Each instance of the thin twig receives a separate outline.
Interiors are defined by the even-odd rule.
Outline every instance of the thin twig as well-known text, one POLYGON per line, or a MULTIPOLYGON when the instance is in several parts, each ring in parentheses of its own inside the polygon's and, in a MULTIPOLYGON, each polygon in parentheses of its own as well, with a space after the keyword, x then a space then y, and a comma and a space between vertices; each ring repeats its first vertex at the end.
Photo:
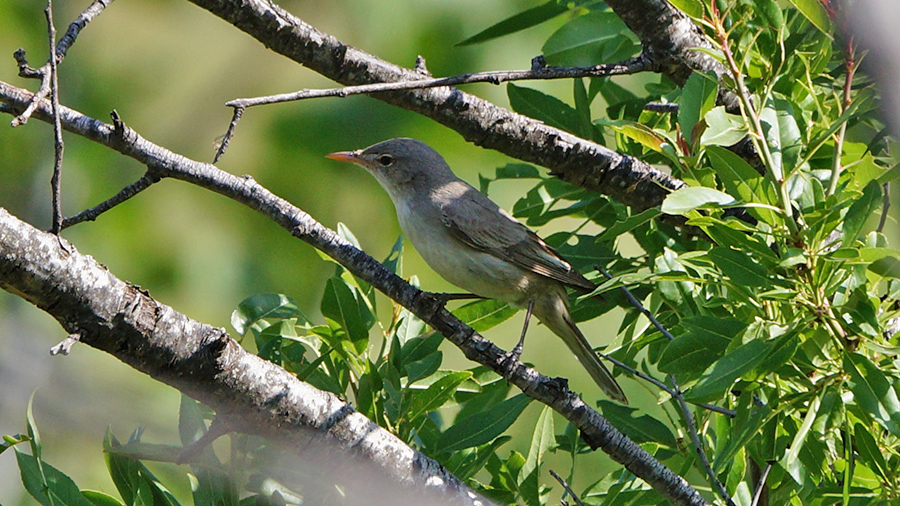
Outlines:
POLYGON ((104 11, 105 8, 111 4, 114 0, 95 0, 90 6, 81 13, 77 19, 70 24, 66 32, 56 45, 57 62, 60 62, 64 59, 69 49, 74 43, 82 29, 100 14, 104 11))
POLYGON ((551 476, 555 478, 565 490, 568 495, 572 497, 575 502, 577 506, 584 506, 584 504, 571 488, 567 482, 561 476, 557 474, 554 470, 550 469, 549 472, 551 476))
MULTIPOLYGON (((730 506, 734 506, 732 499, 723 485, 713 471, 699 436, 694 418, 679 386, 673 374, 668 374, 668 380, 673 385, 673 389, 665 389, 675 399, 684 418, 687 429, 700 461, 701 465, 704 469, 710 482, 715 488, 720 497, 730 506)), ((675 340, 671 334, 633 295, 627 287, 621 285, 620 291, 624 294, 628 301, 650 320, 653 325, 670 341, 675 340)), ((595 268, 608 279, 612 279, 611 275, 600 266, 596 264, 595 268)), ((730 414, 733 418, 736 414, 730 414)))
MULTIPOLYGON (((670 341, 675 340, 671 334, 640 301, 636 299, 632 293, 628 288, 623 286, 620 289, 628 301, 644 315, 648 318, 657 330, 658 330, 670 341)), ((615 365, 624 369, 664 390, 671 396, 676 396, 677 392, 660 381, 617 360, 603 353, 597 353, 601 356, 615 365)), ((706 403, 699 403, 695 405, 728 416, 732 418, 736 416, 736 411, 706 403)), ((608 280, 613 278, 602 266, 594 265, 595 269, 602 273, 608 280)))
POLYGON ((650 60, 641 55, 622 62, 584 67, 560 67, 546 66, 542 58, 538 57, 532 60, 532 68, 528 70, 478 72, 440 78, 425 78, 409 81, 386 82, 326 89, 305 89, 290 93, 259 97, 229 100, 225 105, 234 108, 233 117, 214 158, 215 164, 226 150, 244 109, 255 106, 315 98, 334 97, 344 97, 361 94, 440 87, 485 82, 497 85, 503 82, 525 80, 543 80, 588 77, 603 77, 639 73, 651 68, 650 60))
POLYGON ((793 240, 799 238, 799 227, 793 213, 793 207, 782 168, 776 165, 759 116, 744 82, 743 75, 730 49, 727 32, 724 26, 724 14, 720 15, 717 6, 714 2, 711 6, 713 26, 717 40, 734 79, 736 87, 735 93, 740 101, 741 112, 747 127, 751 132, 750 138, 757 153, 761 156, 766 170, 765 175, 776 190, 785 225, 788 229, 793 240))
MULTIPOLYGON (((672 335, 655 317, 650 311, 646 309, 640 301, 636 299, 629 289, 623 285, 619 290, 623 293, 627 300, 645 316, 649 319, 656 329, 660 331, 669 341, 673 341, 675 339, 672 335)), ((595 264, 595 268, 608 279, 612 279, 612 275, 601 266, 595 264)))
POLYGON ((643 109, 648 111, 662 113, 677 113, 679 109, 679 104, 675 103, 670 103, 650 102, 644 105, 643 109))
POLYGON ((85 221, 93 221, 101 214, 124 202, 147 188, 161 179, 159 175, 154 171, 148 170, 143 176, 134 183, 126 187, 109 199, 72 217, 63 220, 61 228, 64 229, 85 221))
POLYGON ((509 81, 562 79, 584 77, 601 77, 632 74, 648 69, 649 63, 642 55, 623 62, 585 67, 557 67, 535 65, 531 70, 492 71, 472 73, 440 78, 424 78, 419 80, 377 83, 326 89, 306 89, 291 93, 251 98, 237 99, 227 102, 225 106, 246 108, 261 105, 315 98, 330 97, 344 97, 360 94, 450 86, 482 82, 497 84, 509 81))
POLYGON ((881 233, 883 231, 891 204, 891 198, 890 193, 891 187, 890 182, 885 182, 883 185, 883 204, 881 216, 879 222, 877 229, 877 232, 881 233))
POLYGON ((59 354, 66 355, 70 353, 71 349, 75 344, 81 340, 81 334, 77 333, 71 333, 62 341, 50 349, 50 355, 55 356, 59 354))
POLYGON ((51 80, 51 66, 56 65, 63 61, 69 49, 74 43, 82 29, 115 0, 95 0, 90 6, 81 13, 77 19, 70 24, 64 36, 56 43, 55 38, 55 28, 50 50, 51 56, 45 64, 38 68, 34 68, 29 65, 26 58, 26 53, 24 49, 19 49, 13 54, 17 63, 19 76, 24 78, 41 79, 41 84, 34 97, 23 113, 13 119, 10 125, 14 127, 26 124, 40 101, 50 95, 52 85, 51 80))
MULTIPOLYGON (((713 471, 708 458, 699 437, 695 422, 686 403, 679 389, 678 394, 675 398, 678 402, 680 408, 685 417, 685 422, 693 444, 701 464, 705 471, 710 482, 714 487, 719 496, 730 506, 736 506, 724 486, 713 471)), ((669 375, 670 379, 674 382, 674 375, 669 375)))
POLYGON ((228 147, 231 139, 232 138, 236 127, 244 111, 244 107, 236 106, 234 110, 232 119, 227 130, 218 146, 216 153, 214 157, 213 164, 217 163, 228 147))
MULTIPOLYGON (((601 352, 597 352, 598 355, 612 363, 614 365, 627 371, 632 374, 653 384, 673 397, 677 396, 677 391, 660 381, 638 370, 627 365, 608 355, 601 352)), ((736 411, 706 403, 691 403, 705 409, 725 415, 733 419, 736 415, 736 411)))
MULTIPOLYGON (((857 65, 855 54, 855 41, 853 35, 848 35, 844 50, 844 61, 846 72, 840 113, 846 110, 852 102, 852 83, 857 65)), ((829 185, 827 195, 830 196, 834 194, 837 188, 842 168, 841 159, 846 132, 848 122, 843 122, 835 136, 835 148, 829 185)))
POLYGON ((763 492, 768 475, 772 467, 772 462, 767 462, 766 466, 760 478, 755 491, 751 504, 751 506, 757 506, 759 502, 763 492))
POLYGON ((52 205, 52 225, 51 232, 58 236, 61 230, 62 217, 61 204, 61 176, 64 146, 60 116, 60 109, 58 89, 58 74, 56 50, 56 32, 52 15, 52 0, 48 0, 45 14, 48 26, 49 46, 49 69, 51 88, 50 92, 53 122, 55 155, 53 173, 51 179, 52 205))

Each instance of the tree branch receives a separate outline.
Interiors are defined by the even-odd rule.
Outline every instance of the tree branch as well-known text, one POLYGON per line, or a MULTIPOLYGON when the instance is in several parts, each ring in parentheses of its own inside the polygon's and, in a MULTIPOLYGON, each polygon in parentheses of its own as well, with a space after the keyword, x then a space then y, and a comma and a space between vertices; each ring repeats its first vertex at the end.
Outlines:
MULTIPOLYGON (((388 103, 426 116, 458 132, 470 142, 549 169, 559 178, 589 190, 605 194, 640 211, 659 205, 668 193, 684 186, 683 182, 655 169, 641 160, 615 152, 605 147, 505 109, 451 87, 384 92, 372 96, 388 103)), ((269 1, 255 0, 190 0, 249 34, 269 48, 341 84, 350 85, 420 80, 428 78, 417 71, 395 65, 348 45, 308 24, 269 1)))
POLYGON ((55 317, 68 332, 79 334, 81 342, 114 355, 127 364, 207 404, 220 413, 227 413, 229 425, 243 433, 262 435, 294 451, 312 446, 327 453, 332 467, 335 460, 354 469, 347 479, 335 480, 359 500, 382 493, 401 500, 401 504, 431 503, 444 504, 490 504, 435 462, 416 451, 333 395, 301 382, 285 370, 244 350, 221 329, 194 320, 155 300, 143 290, 119 279, 91 257, 81 254, 70 244, 60 245, 56 236, 37 230, 0 208, 0 287, 18 295, 55 317))

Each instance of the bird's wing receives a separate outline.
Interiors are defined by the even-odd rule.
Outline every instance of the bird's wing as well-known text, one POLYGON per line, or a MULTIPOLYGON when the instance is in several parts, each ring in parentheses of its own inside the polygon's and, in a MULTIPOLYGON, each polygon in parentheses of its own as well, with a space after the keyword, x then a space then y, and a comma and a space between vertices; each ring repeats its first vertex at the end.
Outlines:
POLYGON ((443 222, 455 237, 474 248, 510 262, 522 268, 578 288, 590 291, 596 287, 533 232, 473 188, 471 188, 462 195, 443 204, 441 208, 443 222))

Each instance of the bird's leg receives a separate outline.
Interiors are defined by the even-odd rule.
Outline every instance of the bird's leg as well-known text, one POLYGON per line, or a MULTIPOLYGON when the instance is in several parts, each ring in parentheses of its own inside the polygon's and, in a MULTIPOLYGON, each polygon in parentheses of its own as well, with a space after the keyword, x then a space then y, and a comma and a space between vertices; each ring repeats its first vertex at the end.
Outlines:
POLYGON ((509 354, 510 356, 518 360, 519 357, 523 351, 524 342, 527 331, 529 324, 533 311, 535 300, 530 300, 527 308, 524 323, 521 335, 519 340, 517 344, 509 354))

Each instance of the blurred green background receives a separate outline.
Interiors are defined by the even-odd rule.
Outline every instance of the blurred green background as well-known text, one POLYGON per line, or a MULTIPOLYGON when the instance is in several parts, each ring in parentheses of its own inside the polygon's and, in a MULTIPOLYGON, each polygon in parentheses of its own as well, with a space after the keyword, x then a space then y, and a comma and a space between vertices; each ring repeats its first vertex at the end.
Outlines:
MULTIPOLYGON (((227 127, 231 110, 222 105, 229 99, 335 86, 332 82, 270 51, 230 25, 188 2, 176 0, 115 2, 81 34, 60 68, 61 103, 108 123, 111 109, 147 139, 196 160, 211 161, 215 143, 227 127)), ((122 279, 142 286, 159 300, 196 319, 230 329, 229 314, 243 297, 262 292, 288 293, 316 322, 324 283, 334 270, 313 249, 248 209, 212 193, 175 181, 164 181, 91 223, 80 224, 62 234, 82 252, 92 255, 122 279)), ((328 152, 358 148, 395 136, 417 137, 441 151, 460 176, 476 185, 479 172, 491 176, 494 168, 510 161, 506 156, 469 145, 457 133, 412 113, 360 96, 259 107, 246 112, 220 168, 236 174, 247 174, 331 228, 345 222, 372 256, 383 259, 400 233, 391 203, 376 182, 359 168, 323 159, 328 152)), ((45 442, 45 459, 73 477, 81 487, 115 491, 103 465, 100 442, 107 425, 123 440, 137 427, 146 427, 144 441, 175 444, 179 394, 94 349, 77 346, 70 357, 50 357, 47 350, 66 336, 51 317, 4 291, 0 296, 0 434, 23 432, 27 398, 35 391, 35 414, 45 442)), ((549 35, 565 21, 565 16, 529 30, 478 46, 458 48, 453 45, 493 23, 536 4, 529 1, 341 0, 332 2, 288 1, 279 4, 305 21, 351 45, 410 68, 419 54, 426 58, 430 72, 438 76, 484 70, 527 68, 549 35)), ((49 228, 49 182, 53 151, 51 126, 35 120, 20 128, 9 128, 7 115, 0 129, 0 206, 40 228, 49 228)), ((143 174, 143 166, 110 150, 67 133, 62 196, 65 215, 72 215, 107 198, 143 174)), ((34 90, 37 83, 18 78, 12 52, 22 46, 35 67, 47 59, 44 2, 37 0, 0 0, 0 53, 8 57, 0 68, 0 81, 34 90)), ((567 353, 551 353, 560 343, 542 328, 533 333, 524 357, 549 375, 573 375, 574 388, 592 393, 592 383, 567 353)), ((20 483, 13 454, 0 455, 0 505, 34 504, 20 483)), ((408 246, 403 274, 418 276, 426 290, 450 289, 408 246)), ((531 185, 522 183, 493 184, 490 195, 507 209, 531 185)), ((59 34, 90 2, 56 2, 54 14, 59 34)), ((488 334, 503 347, 512 347, 521 325, 521 315, 488 334)), ((508 107, 504 86, 470 85, 465 90, 508 107)), ((564 98, 571 96, 570 82, 528 84, 564 98)), ((446 367, 471 367, 460 353, 445 347, 446 367)), ((602 324, 594 321, 584 329, 600 345, 602 324)), ((513 428, 523 435, 534 429, 526 423, 513 428)), ((540 411, 532 405, 529 421, 540 411)), ((166 477, 166 467, 153 469, 166 477)))

